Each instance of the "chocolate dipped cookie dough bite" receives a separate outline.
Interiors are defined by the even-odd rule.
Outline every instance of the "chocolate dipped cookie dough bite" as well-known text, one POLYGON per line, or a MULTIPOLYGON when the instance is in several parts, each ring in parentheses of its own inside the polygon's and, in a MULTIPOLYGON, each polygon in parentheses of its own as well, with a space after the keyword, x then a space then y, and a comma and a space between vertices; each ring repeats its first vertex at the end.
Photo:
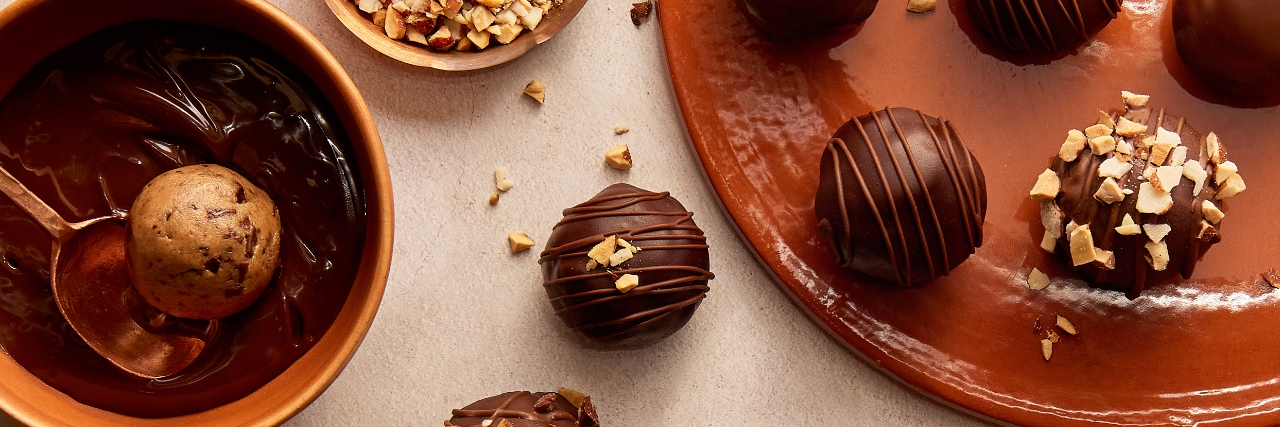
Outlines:
POLYGON ((811 37, 844 32, 862 24, 875 10, 878 0, 737 0, 738 6, 751 23, 775 38, 784 39, 811 37))
POLYGON ((1120 13, 1123 0, 963 0, 971 19, 987 38, 1011 52, 1021 56, 1050 57, 1073 51, 1087 43, 1120 13))
POLYGON ((1245 190, 1245 183, 1228 157, 1225 143, 1215 133, 1200 134, 1184 119, 1148 106, 1149 96, 1122 92, 1125 108, 1117 113, 1100 112, 1099 121, 1083 130, 1071 129, 1049 168, 1040 174, 1029 196, 1040 204, 1041 222, 1045 229, 1041 246, 1050 253, 1060 253, 1068 264, 1090 280, 1094 286, 1125 292, 1130 298, 1136 298, 1146 287, 1179 277, 1189 278, 1206 250, 1219 241, 1226 200, 1245 190))
POLYGON ((533 393, 526 391, 509 392, 479 400, 463 408, 452 410, 452 417, 443 424, 447 427, 599 427, 600 425, 595 409, 589 397, 577 391, 562 388, 556 392, 543 392, 533 393))
POLYGON ((985 178, 978 162, 950 123, 909 108, 888 108, 854 118, 836 131, 821 157, 820 180, 814 206, 819 222, 818 231, 829 240, 842 267, 904 286, 924 283, 945 275, 966 259, 982 244, 982 229, 987 203, 985 178))
POLYGON ((715 277, 709 270, 708 245, 702 231, 693 221, 693 214, 666 192, 653 192, 618 182, 606 188, 586 202, 564 210, 562 220, 555 225, 540 259, 546 281, 544 287, 557 316, 591 346, 603 349, 628 349, 648 346, 670 335, 687 323, 709 290, 707 282, 715 277))
POLYGON ((1216 92, 1233 98, 1258 102, 1270 106, 1280 104, 1280 2, 1265 0, 1177 0, 1172 2, 1173 29, 1178 54, 1199 81, 1216 92))

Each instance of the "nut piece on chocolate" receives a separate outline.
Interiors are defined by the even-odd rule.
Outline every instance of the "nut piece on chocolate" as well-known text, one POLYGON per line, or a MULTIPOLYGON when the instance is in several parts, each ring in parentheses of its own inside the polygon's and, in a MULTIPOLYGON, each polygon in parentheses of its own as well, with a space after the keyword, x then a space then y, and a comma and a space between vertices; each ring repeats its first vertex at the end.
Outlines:
POLYGON ((513 427, 599 427, 598 417, 589 397, 583 397, 581 405, 575 405, 573 400, 560 393, 554 392, 545 392, 533 393, 526 391, 505 393, 480 400, 461 409, 452 410, 452 418, 444 422, 445 427, 496 427, 502 425, 513 427))
MULTIPOLYGON (((1125 292, 1132 299, 1148 286, 1181 277, 1189 278, 1199 260, 1209 248, 1220 240, 1219 229, 1227 219, 1225 200, 1245 190, 1244 182, 1235 165, 1226 156, 1225 142, 1215 134, 1202 135, 1190 127, 1184 119, 1148 107, 1148 96, 1123 92, 1124 110, 1102 120, 1118 123, 1112 134, 1099 136, 1114 138, 1118 145, 1135 147, 1129 154, 1114 150, 1095 150, 1096 146, 1084 147, 1077 158, 1068 160, 1056 155, 1052 157, 1049 171, 1060 179, 1061 191, 1051 200, 1044 203, 1053 205, 1048 210, 1062 212, 1074 233, 1055 237, 1056 243, 1042 246, 1048 249, 1063 245, 1071 248, 1071 264, 1095 286, 1125 292)), ((1048 217, 1041 222, 1051 232, 1058 229, 1063 219, 1048 217)))
POLYGON ((169 315, 187 318, 212 319, 228 316, 248 307, 269 285, 279 265, 281 226, 279 214, 269 195, 232 170, 216 165, 196 165, 175 169, 159 175, 144 187, 130 209, 126 244, 130 277, 134 286, 147 302, 169 315))
MULTIPOLYGON (((986 183, 981 167, 950 123, 908 108, 890 108, 854 118, 835 132, 821 158, 819 185, 815 201, 818 229, 830 241, 840 266, 904 286, 924 283, 947 274, 972 254, 982 243, 982 229, 986 208, 986 183)), ((1050 199, 1058 192, 1056 183, 1045 183, 1044 197, 1050 199)))
POLYGON ((564 210, 564 217, 553 229, 540 260, 546 281, 544 287, 557 316, 591 346, 603 349, 639 348, 652 344, 673 333, 687 323, 709 290, 707 282, 715 277, 709 270, 708 246, 703 233, 692 220, 693 215, 666 192, 656 193, 618 182, 608 187, 588 201, 564 210), (627 275, 634 275, 637 286, 631 287, 630 277, 620 286, 618 282, 627 275))
POLYGON ((964 0, 969 14, 974 23, 990 40, 1016 54, 1037 56, 1052 55, 1075 50, 1089 41, 1118 15, 1121 10, 1121 0, 964 0))

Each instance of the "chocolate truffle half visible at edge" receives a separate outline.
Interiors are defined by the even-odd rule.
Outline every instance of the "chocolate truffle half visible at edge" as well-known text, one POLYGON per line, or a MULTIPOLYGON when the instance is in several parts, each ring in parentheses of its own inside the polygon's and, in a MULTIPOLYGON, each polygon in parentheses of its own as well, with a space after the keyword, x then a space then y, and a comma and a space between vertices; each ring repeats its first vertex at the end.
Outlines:
POLYGON ((1280 1, 1270 0, 1177 0, 1172 3, 1174 31, 1177 51, 1187 66, 1202 82, 1220 92, 1237 98, 1273 100, 1280 99, 1280 1))
POLYGON ((808 37, 843 32, 861 24, 871 15, 879 0, 737 0, 738 7, 751 23, 774 37, 783 39, 808 37))
POLYGON ((1073 50, 1089 41, 1119 14, 1122 0, 965 0, 969 14, 975 25, 991 40, 1015 53, 1027 55, 1051 55, 1073 50))
POLYGON ((619 183, 609 186, 588 201, 565 210, 563 219, 555 226, 540 260, 546 280, 544 287, 557 316, 590 344, 605 349, 637 348, 649 345, 675 332, 689 320, 709 289, 707 282, 715 276, 709 271, 708 245, 703 233, 692 220, 692 214, 666 192, 656 193, 619 183))
POLYGON ((947 274, 982 245, 982 229, 986 208, 986 185, 981 167, 950 123, 907 108, 887 108, 851 120, 836 131, 821 157, 820 181, 815 202, 820 231, 829 238, 841 266, 905 286, 926 282, 947 274))
POLYGON ((1228 160, 1226 146, 1214 133, 1199 134, 1181 118, 1147 107, 1148 97, 1125 92, 1127 108, 1118 113, 1101 113, 1097 123, 1082 130, 1071 130, 1048 169, 1041 173, 1029 196, 1040 204, 1041 221, 1046 229, 1040 247, 1049 252, 1057 252, 1098 287, 1122 291, 1134 299, 1146 287, 1175 277, 1190 278, 1196 265, 1211 245, 1218 242, 1225 200, 1246 189, 1234 163, 1228 160))
POLYGON ((562 393, 566 393, 581 401, 576 402, 564 394, 553 392, 532 393, 527 391, 509 392, 479 400, 461 409, 452 410, 452 418, 444 422, 445 427, 599 427, 598 419, 589 397, 562 388, 562 393))

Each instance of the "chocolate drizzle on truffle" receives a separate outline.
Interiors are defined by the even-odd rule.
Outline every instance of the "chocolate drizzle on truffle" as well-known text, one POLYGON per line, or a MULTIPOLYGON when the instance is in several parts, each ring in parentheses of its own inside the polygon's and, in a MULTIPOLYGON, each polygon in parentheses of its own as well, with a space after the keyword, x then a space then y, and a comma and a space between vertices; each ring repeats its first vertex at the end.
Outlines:
POLYGON ((445 422, 445 427, 483 427, 485 421, 489 421, 488 427, 498 427, 504 419, 510 427, 599 427, 598 419, 589 397, 583 397, 583 402, 577 406, 562 394, 551 392, 534 394, 527 391, 505 393, 480 400, 461 409, 452 410, 452 419, 445 422))
POLYGON ((968 11, 975 23, 990 39, 1016 53, 1036 55, 1050 55, 1075 49, 1088 41, 1117 16, 1121 8, 1121 0, 968 0, 968 11))
POLYGON ((709 271, 708 246, 702 232, 692 220, 692 214, 666 192, 656 193, 620 183, 607 188, 588 201, 565 210, 563 219, 554 227, 546 249, 540 259, 546 279, 544 287, 557 314, 565 324, 592 342, 612 348, 643 347, 673 333, 687 322, 709 289, 706 282, 715 276, 709 271), (629 260, 617 266, 589 268, 588 251, 607 238, 615 235, 640 249, 629 260), (625 273, 639 276, 640 285, 624 293, 615 287, 615 281, 625 273))
POLYGON ((947 274, 982 244, 982 227, 986 206, 985 180, 981 168, 950 123, 904 108, 886 109, 852 119, 839 129, 828 144, 821 161, 821 179, 815 204, 820 230, 830 238, 841 266, 907 286, 928 281, 947 274))

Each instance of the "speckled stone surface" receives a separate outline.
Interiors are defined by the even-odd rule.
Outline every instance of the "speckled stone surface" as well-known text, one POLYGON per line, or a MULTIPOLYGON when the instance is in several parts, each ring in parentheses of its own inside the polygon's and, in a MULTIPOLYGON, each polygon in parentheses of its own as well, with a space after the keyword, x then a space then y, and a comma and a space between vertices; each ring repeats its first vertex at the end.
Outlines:
MULTIPOLYGON (((656 18, 636 29, 629 20, 629 1, 590 0, 576 20, 555 38, 514 62, 483 71, 450 73, 408 66, 380 55, 348 32, 320 0, 274 1, 317 35, 342 63, 368 102, 384 140, 394 188, 397 221, 393 262, 383 304, 361 348, 335 383, 288 426, 440 425, 452 409, 504 391, 568 387, 591 394, 604 426, 709 426, 838 425, 867 426, 978 425, 982 423, 913 392, 875 370, 822 331, 777 286, 749 252, 719 208, 690 147, 670 87, 656 18), (586 200, 605 186, 621 180, 653 191, 669 191, 691 210, 708 237, 715 280, 704 303, 685 328, 651 348, 625 352, 600 352, 580 347, 553 313, 544 293, 536 259, 562 209, 586 200), (636 167, 627 172, 613 171, 603 163, 603 152, 617 144, 629 143, 636 167), (494 167, 506 167, 516 185, 495 207, 488 205, 494 167), (538 243, 532 250, 511 255, 504 237, 511 231, 524 231, 538 243), (540 106, 520 93, 531 78, 547 84, 546 104, 540 106), (632 131, 616 137, 612 128, 626 123, 632 131)), ((15 424, 0 414, 0 427, 15 424)))

